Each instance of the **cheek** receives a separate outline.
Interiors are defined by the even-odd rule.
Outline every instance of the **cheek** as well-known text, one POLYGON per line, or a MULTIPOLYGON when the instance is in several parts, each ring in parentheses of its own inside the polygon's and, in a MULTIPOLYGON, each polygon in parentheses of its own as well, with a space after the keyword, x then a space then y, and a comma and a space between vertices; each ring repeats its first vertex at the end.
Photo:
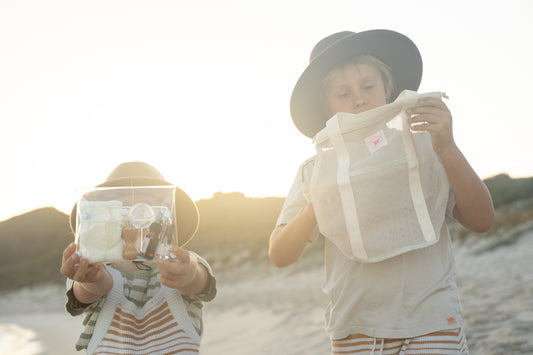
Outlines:
POLYGON ((345 101, 332 99, 327 101, 327 107, 329 110, 328 114, 333 115, 339 112, 348 112, 350 107, 350 105, 345 101))
POLYGON ((379 106, 387 104, 389 101, 385 92, 384 91, 382 92, 377 93, 373 95, 372 96, 370 102, 372 102, 372 105, 375 106, 379 106))
POLYGON ((334 111, 337 106, 334 100, 329 97, 326 97, 323 101, 323 106, 325 110, 327 115, 329 116, 333 115, 335 111, 334 111))

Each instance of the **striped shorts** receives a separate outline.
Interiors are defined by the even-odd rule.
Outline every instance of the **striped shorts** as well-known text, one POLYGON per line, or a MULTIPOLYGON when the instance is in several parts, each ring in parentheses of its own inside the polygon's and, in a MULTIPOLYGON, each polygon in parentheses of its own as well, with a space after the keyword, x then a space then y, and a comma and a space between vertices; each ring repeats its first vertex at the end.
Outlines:
POLYGON ((420 354, 445 355, 468 355, 468 350, 464 333, 462 328, 440 331, 412 338, 402 339, 389 339, 375 338, 360 334, 355 334, 343 339, 332 341, 332 350, 331 354, 384 355, 416 355, 420 354))

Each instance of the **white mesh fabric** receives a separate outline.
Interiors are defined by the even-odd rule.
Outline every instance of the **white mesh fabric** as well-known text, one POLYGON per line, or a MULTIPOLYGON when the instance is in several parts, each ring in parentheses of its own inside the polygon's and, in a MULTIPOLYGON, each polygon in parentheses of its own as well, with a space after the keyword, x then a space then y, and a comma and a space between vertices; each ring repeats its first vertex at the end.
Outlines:
MULTIPOLYGON (((328 121, 328 126, 315 137, 317 152, 310 188, 310 193, 320 232, 334 243, 346 256, 369 262, 382 260, 408 251, 435 243, 438 239, 438 233, 444 220, 448 191, 448 183, 444 170, 432 148, 429 134, 424 132, 412 133, 401 110, 413 104, 420 95, 413 92, 404 92, 395 102, 358 115, 340 114, 328 121)), ((440 94, 433 93, 422 95, 441 98, 440 94)))

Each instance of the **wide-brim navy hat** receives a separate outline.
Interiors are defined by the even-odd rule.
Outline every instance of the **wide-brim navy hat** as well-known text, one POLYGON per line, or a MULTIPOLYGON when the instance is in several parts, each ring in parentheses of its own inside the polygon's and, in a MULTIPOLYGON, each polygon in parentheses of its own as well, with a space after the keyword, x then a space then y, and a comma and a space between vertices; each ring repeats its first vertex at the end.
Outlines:
POLYGON ((378 29, 356 33, 348 31, 339 32, 326 37, 317 43, 311 53, 309 64, 300 77, 293 90, 290 103, 290 110, 293 121, 299 131, 308 137, 312 138, 325 127, 325 123, 329 118, 324 109, 320 94, 322 81, 331 70, 346 62, 348 59, 362 55, 371 55, 381 60, 390 68, 395 82, 395 88, 391 94, 390 101, 394 101, 402 90, 416 91, 420 84, 423 66, 421 56, 417 47, 408 37, 395 31, 378 29))
MULTIPOLYGON (((178 234, 178 246, 184 246, 195 234, 199 225, 199 213, 196 205, 192 199, 182 190, 178 187, 164 179, 162 174, 152 166, 143 162, 133 161, 135 162, 126 162, 119 165, 111 172, 104 182, 95 187, 117 187, 140 186, 161 186, 174 185, 175 187, 175 212, 178 234)), ((70 217, 70 225, 73 232, 76 230, 76 220, 77 206, 74 205, 70 217)))

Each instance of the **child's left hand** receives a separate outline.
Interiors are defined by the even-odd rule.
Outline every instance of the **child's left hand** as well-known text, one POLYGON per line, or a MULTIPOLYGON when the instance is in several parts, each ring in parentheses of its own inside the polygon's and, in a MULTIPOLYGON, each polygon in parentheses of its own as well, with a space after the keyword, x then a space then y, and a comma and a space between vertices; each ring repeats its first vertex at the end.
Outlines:
POLYGON ((178 262, 170 260, 158 260, 157 262, 160 275, 160 280, 162 284, 168 287, 183 290, 193 283, 197 275, 199 266, 196 257, 188 251, 179 247, 173 246, 170 251, 176 256, 178 262))
POLYGON ((455 147, 455 143, 453 138, 452 123, 452 115, 445 103, 441 100, 434 98, 423 98, 418 100, 416 106, 408 110, 407 113, 412 131, 427 131, 431 136, 433 148, 438 155, 442 157, 442 154, 448 150, 455 147))

